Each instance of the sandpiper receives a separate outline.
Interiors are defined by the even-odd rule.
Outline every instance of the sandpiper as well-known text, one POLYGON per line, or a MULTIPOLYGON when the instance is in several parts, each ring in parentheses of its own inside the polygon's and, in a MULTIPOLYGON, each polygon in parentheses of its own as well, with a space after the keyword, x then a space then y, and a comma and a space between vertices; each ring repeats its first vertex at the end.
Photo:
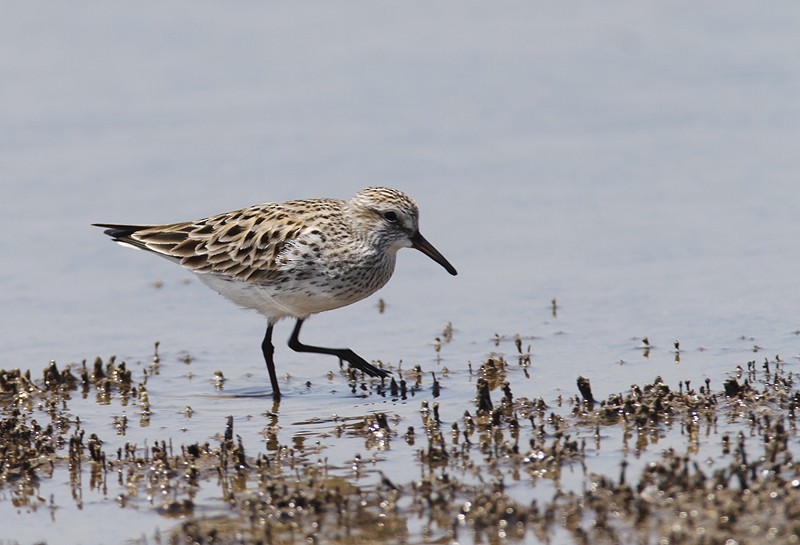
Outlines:
POLYGON ((269 374, 275 401, 281 397, 273 356, 272 331, 277 321, 289 317, 297 320, 287 345, 295 351, 335 355, 369 376, 384 377, 389 373, 372 365, 348 348, 328 348, 305 345, 298 338, 302 324, 310 315, 348 305, 367 297, 385 285, 393 273, 397 251, 404 247, 416 248, 444 267, 453 276, 457 270, 421 234, 418 227, 418 208, 412 199, 399 190, 383 187, 370 187, 359 192, 349 200, 327 199, 307 199, 257 205, 194 221, 159 225, 95 224, 119 243, 152 252, 176 262, 193 272, 208 286, 240 306, 256 310, 267 318, 267 329, 261 346, 269 374))

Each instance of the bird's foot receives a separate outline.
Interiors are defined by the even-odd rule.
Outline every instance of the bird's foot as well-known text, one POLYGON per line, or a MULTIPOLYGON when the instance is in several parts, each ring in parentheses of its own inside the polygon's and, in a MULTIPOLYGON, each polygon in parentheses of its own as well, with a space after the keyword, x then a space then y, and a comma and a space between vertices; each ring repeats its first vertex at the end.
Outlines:
POLYGON ((351 350, 348 349, 340 355, 340 359, 348 362, 351 366, 369 376, 383 378, 387 377, 391 374, 387 371, 374 366, 356 354, 351 350))

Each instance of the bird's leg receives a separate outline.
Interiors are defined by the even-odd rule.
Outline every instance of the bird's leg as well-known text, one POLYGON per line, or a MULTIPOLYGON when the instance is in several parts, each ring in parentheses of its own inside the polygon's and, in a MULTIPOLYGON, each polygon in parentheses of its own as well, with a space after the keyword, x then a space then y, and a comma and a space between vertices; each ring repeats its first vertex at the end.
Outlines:
POLYGON ((297 352, 305 352, 326 354, 336 356, 342 360, 349 362, 353 367, 372 377, 387 377, 389 373, 372 365, 351 350, 346 348, 326 348, 306 345, 300 342, 298 338, 300 330, 304 320, 298 319, 288 343, 289 348, 297 352))
POLYGON ((281 396, 277 378, 273 356, 274 354, 274 347, 272 343, 272 335, 274 323, 268 321, 268 326, 261 347, 267 367, 273 391, 273 400, 278 401, 281 396))

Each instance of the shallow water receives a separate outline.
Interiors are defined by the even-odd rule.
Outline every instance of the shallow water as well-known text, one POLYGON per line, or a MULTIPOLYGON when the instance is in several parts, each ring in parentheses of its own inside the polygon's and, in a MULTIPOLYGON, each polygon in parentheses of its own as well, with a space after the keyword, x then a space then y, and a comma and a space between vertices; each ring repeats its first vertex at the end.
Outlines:
MULTIPOLYGON (((347 345, 368 359, 450 375, 438 400, 444 420, 459 419, 476 393, 469 376, 494 351, 514 360, 516 334, 531 351, 531 366, 510 376, 515 396, 541 397, 550 405, 575 394, 577 375, 590 376, 597 398, 661 376, 669 384, 710 382, 716 390, 736 366, 780 355, 791 371, 800 352, 796 289, 798 215, 800 44, 796 31, 800 10, 788 1, 766 11, 744 3, 656 6, 633 3, 601 8, 587 2, 571 13, 556 5, 519 3, 501 10, 476 3, 408 4, 390 10, 356 2, 327 7, 191 4, 129 8, 89 1, 67 6, 17 7, 0 22, 0 70, 4 83, 0 105, 0 209, 8 227, 0 231, 6 265, 0 273, 2 347, 0 367, 39 370, 52 358, 60 365, 114 355, 138 370, 150 364, 155 340, 160 341, 160 373, 149 392, 154 412, 145 424, 135 408, 75 399, 69 410, 105 433, 108 447, 170 436, 177 442, 207 441, 234 414, 237 432, 251 451, 265 448, 264 428, 277 420, 279 444, 320 441, 331 464, 345 467, 354 455, 387 457, 399 475, 415 472, 414 449, 397 440, 385 451, 346 435, 330 440, 337 421, 383 411, 397 419, 397 430, 418 425, 421 399, 432 401, 428 373, 418 394, 404 402, 354 395, 330 358, 297 354, 278 343, 278 370, 291 375, 276 417, 259 347, 263 318, 233 307, 171 263, 112 245, 90 222, 163 222, 194 218, 259 202, 316 196, 347 197, 368 184, 392 185, 410 193, 420 204, 422 232, 460 271, 455 279, 416 251, 401 252, 395 278, 378 295, 348 308, 312 318, 304 329, 304 340, 322 345, 347 345), (436 353, 435 340, 450 321, 454 338, 436 353), (111 419, 125 413, 131 421, 125 436, 118 436, 111 419), (226 376, 221 391, 212 380, 216 369, 226 376)), ((92 493, 82 511, 50 481, 57 511, 32 514, 0 501, 5 537, 22 543, 68 536, 75 542, 104 542, 86 531, 82 515, 115 525, 118 541, 147 537, 171 524, 147 511, 118 510, 113 493, 92 493)), ((618 472, 620 451, 598 452, 595 471, 618 472)), ((550 497, 548 486, 538 484, 523 493, 550 497)), ((276 344, 291 331, 287 322, 276 330, 276 344)), ((648 455, 670 444, 667 436, 648 455)))

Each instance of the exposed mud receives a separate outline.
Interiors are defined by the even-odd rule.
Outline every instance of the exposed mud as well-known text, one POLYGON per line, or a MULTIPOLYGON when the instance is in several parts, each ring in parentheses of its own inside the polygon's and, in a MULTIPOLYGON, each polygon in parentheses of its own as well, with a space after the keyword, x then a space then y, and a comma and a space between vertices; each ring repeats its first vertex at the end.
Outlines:
MULTIPOLYGON (((87 429, 69 407, 74 397, 94 395, 98 403, 118 402, 136 407, 141 419, 148 418, 150 403, 147 382, 157 379, 158 353, 138 378, 114 359, 60 369, 52 362, 37 379, 16 370, 0 370, 0 492, 20 510, 50 509, 55 518, 82 504, 83 487, 99 490, 122 510, 132 505, 164 518, 170 531, 150 537, 159 543, 481 543, 528 542, 598 544, 795 543, 800 535, 800 479, 792 450, 796 449, 796 413, 800 395, 782 360, 751 363, 718 380, 722 386, 665 383, 660 379, 596 401, 588 378, 579 377, 574 396, 551 408, 542 399, 516 398, 508 375, 525 371, 525 357, 510 363, 500 356, 487 359, 477 371, 475 399, 465 399, 461 413, 443 415, 438 402, 420 401, 419 425, 402 428, 389 412, 374 412, 337 424, 335 433, 319 441, 357 440, 369 450, 379 452, 386 441, 402 441, 416 448, 416 474, 399 475, 377 457, 354 455, 348 467, 329 466, 318 445, 280 444, 266 433, 266 452, 247 452, 231 418, 221 424, 214 442, 179 444, 169 435, 146 447, 131 445, 107 452, 100 430, 87 429), (64 471, 75 505, 58 505, 39 494, 40 485, 64 471), (673 444, 634 475, 628 469, 628 454, 651 450, 666 435, 673 444), (619 473, 592 474, 586 461, 600 452, 619 455, 619 473), (698 454, 701 437, 713 437, 719 449, 713 460, 698 454), (580 486, 560 486, 564 471, 579 475, 580 486)), ((367 388, 384 396, 401 396, 400 387, 352 375, 352 389, 367 388)), ((426 382, 435 400, 439 388, 464 376, 445 373, 426 382)), ((125 416, 114 421, 120 432, 129 425, 125 416)))

